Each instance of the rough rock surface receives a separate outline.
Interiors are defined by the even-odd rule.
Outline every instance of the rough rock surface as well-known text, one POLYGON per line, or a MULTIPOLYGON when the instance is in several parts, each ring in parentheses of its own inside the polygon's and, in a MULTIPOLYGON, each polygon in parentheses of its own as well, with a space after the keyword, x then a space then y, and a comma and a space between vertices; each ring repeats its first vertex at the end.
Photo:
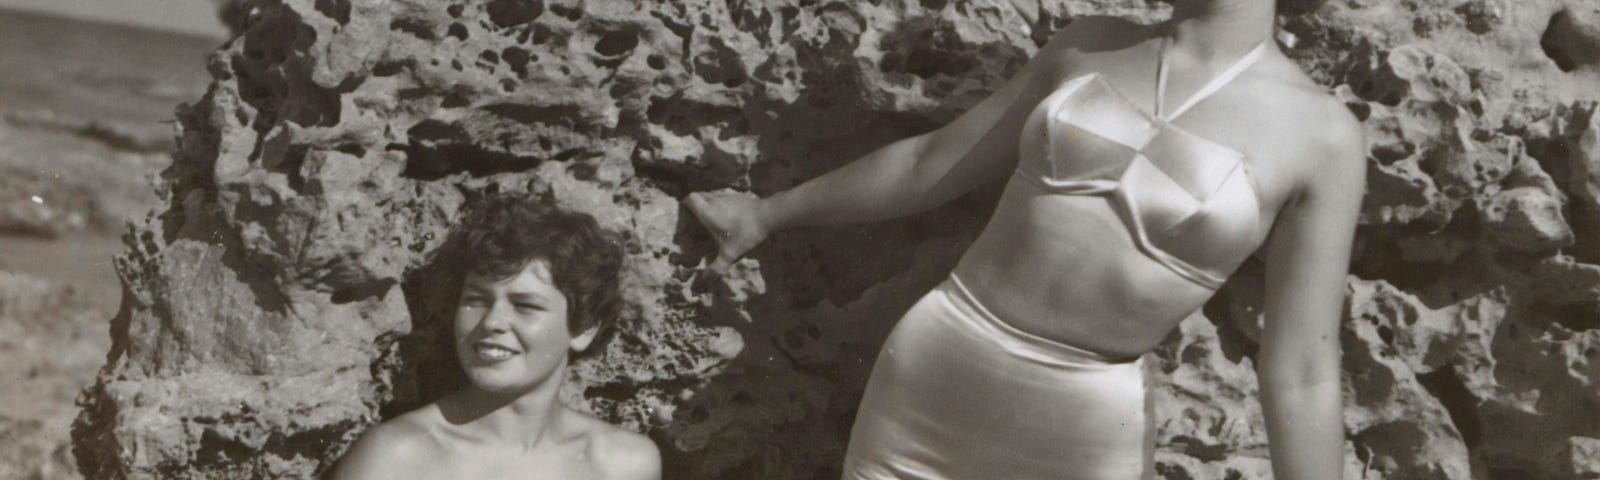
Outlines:
MULTIPOLYGON (((87 475, 180 478, 309 476, 326 470, 364 427, 446 393, 456 380, 446 352, 428 256, 465 204, 493 190, 544 193, 628 236, 627 319, 600 354, 576 363, 566 402, 651 435, 665 447, 669 478, 823 478, 835 475, 855 405, 879 343, 901 311, 944 275, 993 207, 993 187, 913 218, 864 226, 784 232, 719 281, 700 269, 711 245, 677 203, 687 192, 725 188, 771 194, 901 136, 933 129, 991 92, 1057 28, 1084 14, 1110 13, 1154 22, 1171 7, 1139 0, 1041 1, 1039 21, 1029 26, 1009 3, 988 0, 685 2, 546 0, 431 1, 259 0, 229 8, 239 34, 209 61, 214 82, 205 98, 183 110, 175 163, 161 177, 166 210, 139 225, 118 265, 127 285, 108 366, 85 395, 73 438, 80 467, 87 475)), ((1344 330, 1349 478, 1593 478, 1600 456, 1600 137, 1594 85, 1600 84, 1600 6, 1569 0, 1295 1, 1304 12, 1282 17, 1289 53, 1364 121, 1371 146, 1369 178, 1344 330)), ((1165 478, 1257 478, 1269 471, 1252 367, 1260 323, 1260 265, 1251 264, 1151 358, 1160 419, 1158 465, 1165 478)))

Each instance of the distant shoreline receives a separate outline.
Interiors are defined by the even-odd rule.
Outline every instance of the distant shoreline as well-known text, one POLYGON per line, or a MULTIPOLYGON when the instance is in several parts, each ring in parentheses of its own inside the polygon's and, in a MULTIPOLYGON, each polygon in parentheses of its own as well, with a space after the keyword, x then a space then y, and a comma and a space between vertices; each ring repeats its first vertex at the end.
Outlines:
POLYGON ((0 14, 13 15, 92 24, 210 40, 225 40, 229 33, 217 15, 217 6, 215 2, 203 0, 173 1, 163 0, 117 0, 126 3, 94 2, 87 4, 81 1, 59 0, 16 0, 0 0, 0 14), (124 11, 139 12, 135 15, 117 16, 124 11), (205 9, 203 14, 193 11, 201 8, 205 9))

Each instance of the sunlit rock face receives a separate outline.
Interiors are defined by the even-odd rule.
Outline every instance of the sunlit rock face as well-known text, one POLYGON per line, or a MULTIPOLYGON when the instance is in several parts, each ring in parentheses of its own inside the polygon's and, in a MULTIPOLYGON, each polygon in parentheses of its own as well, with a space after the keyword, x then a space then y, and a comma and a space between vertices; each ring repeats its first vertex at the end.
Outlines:
MULTIPOLYGON (((136 227, 118 264, 126 285, 107 366, 81 399, 74 450, 85 475, 152 478, 303 477, 325 473, 365 427, 446 394, 461 382, 444 343, 450 298, 429 258, 465 209, 490 192, 527 192, 592 215, 624 238, 626 314, 598 352, 577 359, 562 398, 570 405, 650 435, 664 448, 668 478, 835 478, 857 402, 882 339, 902 312, 945 274, 985 221, 998 189, 992 185, 933 211, 893 222, 782 232, 720 279, 702 270, 712 244, 678 202, 689 192, 724 188, 770 195, 901 137, 937 128, 996 89, 1059 27, 1088 14, 1114 14, 1154 23, 1169 14, 1170 4, 1129 0, 1048 1, 1022 14, 1001 0, 759 1, 754 2, 305 0, 225 2, 237 35, 209 60, 213 85, 202 100, 181 110, 175 161, 159 181, 166 207, 136 227)), ((1345 469, 1349 478, 1590 478, 1600 466, 1600 124, 1596 106, 1600 81, 1600 6, 1555 0, 1379 1, 1292 1, 1281 20, 1285 51, 1365 123, 1370 148, 1368 186, 1344 313, 1345 469)), ((1150 356, 1160 475, 1174 479, 1259 478, 1270 470, 1254 372, 1263 286, 1260 263, 1249 263, 1208 307, 1150 356)))

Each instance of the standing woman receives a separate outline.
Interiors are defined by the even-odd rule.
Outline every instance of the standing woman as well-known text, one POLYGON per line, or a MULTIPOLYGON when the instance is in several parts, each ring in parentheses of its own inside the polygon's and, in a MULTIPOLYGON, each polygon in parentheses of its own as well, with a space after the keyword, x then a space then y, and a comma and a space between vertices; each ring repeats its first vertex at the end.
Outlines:
POLYGON ((875 366, 851 435, 845 478, 1049 478, 1132 479, 1152 476, 1152 433, 1139 361, 1187 316, 1199 309, 1245 258, 1259 251, 1266 263, 1265 322, 1257 363, 1274 471, 1282 479, 1340 479, 1342 436, 1338 330, 1348 259, 1364 181, 1365 147, 1358 120, 1279 51, 1273 39, 1274 0, 1177 0, 1171 21, 1154 26, 1107 18, 1081 18, 1056 34, 1018 74, 989 97, 944 127, 890 144, 835 171, 768 198, 696 194, 687 204, 721 243, 713 268, 723 268, 779 228, 882 220, 932 208, 989 181, 1010 177, 992 218, 946 281, 921 299, 898 322, 875 366))

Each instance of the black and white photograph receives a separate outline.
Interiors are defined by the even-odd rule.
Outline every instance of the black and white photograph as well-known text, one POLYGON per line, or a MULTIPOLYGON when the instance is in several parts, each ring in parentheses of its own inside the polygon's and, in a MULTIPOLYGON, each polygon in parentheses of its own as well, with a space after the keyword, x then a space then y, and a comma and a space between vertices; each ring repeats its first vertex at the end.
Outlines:
POLYGON ((1105 480, 1600 480, 1600 3, 1595 0, 0 0, 0 479, 1105 480))

